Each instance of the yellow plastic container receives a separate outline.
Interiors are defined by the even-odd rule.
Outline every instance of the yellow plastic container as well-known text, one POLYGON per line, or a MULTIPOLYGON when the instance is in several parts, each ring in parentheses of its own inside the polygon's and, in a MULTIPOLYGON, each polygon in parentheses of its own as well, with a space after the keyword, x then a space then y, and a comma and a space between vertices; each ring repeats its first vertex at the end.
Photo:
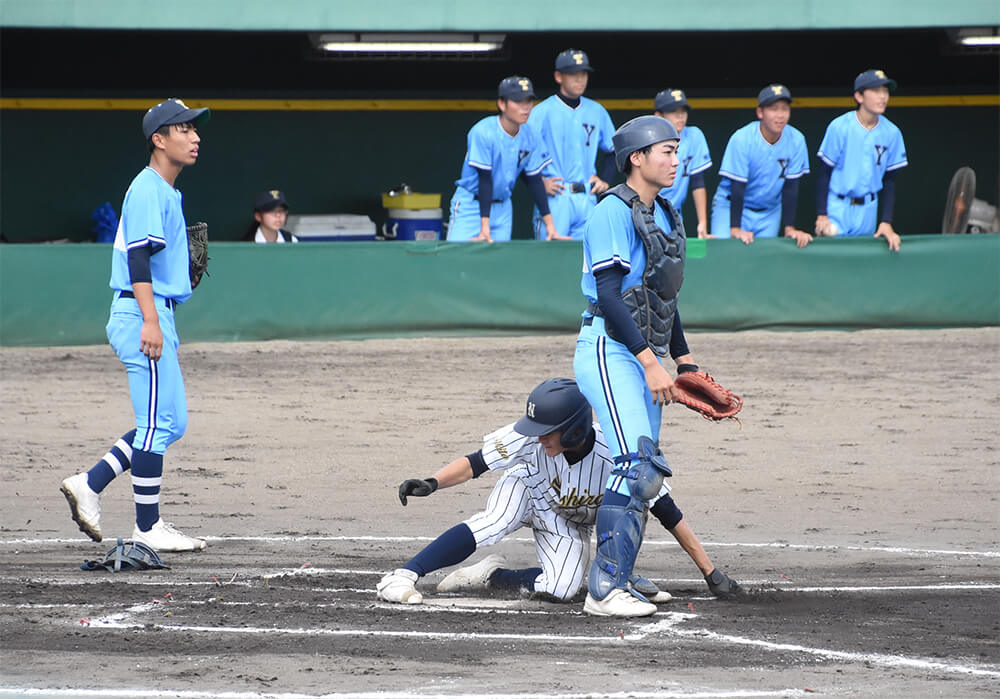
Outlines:
POLYGON ((413 210, 436 209, 441 209, 441 193, 418 193, 400 194, 392 197, 383 192, 382 197, 383 207, 387 209, 409 209, 413 210))

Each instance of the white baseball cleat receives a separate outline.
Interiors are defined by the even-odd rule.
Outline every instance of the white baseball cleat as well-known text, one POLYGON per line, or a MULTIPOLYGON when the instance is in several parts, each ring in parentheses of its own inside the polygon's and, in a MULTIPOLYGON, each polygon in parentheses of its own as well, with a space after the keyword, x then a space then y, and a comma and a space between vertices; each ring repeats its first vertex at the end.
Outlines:
POLYGON ((421 604, 423 599, 422 594, 415 588, 415 584, 419 577, 416 572, 404 568, 400 568, 384 576, 376 586, 378 597, 387 602, 406 604, 421 604))
POLYGON ((162 518, 157 520, 149 531, 143 532, 136 525, 133 531, 132 540, 142 543, 159 552, 177 552, 201 550, 206 547, 206 541, 187 536, 178 531, 172 524, 164 522, 162 518))
POLYGON ((656 605, 648 602, 644 602, 623 589, 614 589, 604 600, 596 600, 588 593, 584 606, 584 613, 595 616, 631 617, 650 616, 657 612, 656 605))
POLYGON ((60 489, 69 504, 72 518, 78 525, 80 530, 96 542, 101 542, 103 537, 100 526, 100 496, 89 487, 87 473, 81 473, 63 480, 60 489))
POLYGON ((466 590, 483 589, 487 587, 487 582, 492 573, 506 564, 506 559, 500 554, 491 554, 475 564, 455 570, 441 581, 436 588, 440 592, 452 592, 466 590))

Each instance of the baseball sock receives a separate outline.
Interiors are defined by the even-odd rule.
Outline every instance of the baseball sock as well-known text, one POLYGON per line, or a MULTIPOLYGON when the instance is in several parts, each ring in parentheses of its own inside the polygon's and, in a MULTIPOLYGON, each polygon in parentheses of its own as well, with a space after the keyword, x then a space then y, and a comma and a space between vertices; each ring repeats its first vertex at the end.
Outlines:
POLYGON ((535 592, 535 580, 542 572, 542 568, 532 568, 516 570, 500 568, 493 572, 490 576, 487 582, 490 587, 495 589, 519 591, 523 589, 531 592, 535 592))
POLYGON ((460 563, 470 556, 476 549, 475 539, 467 524, 463 523, 449 529, 428 545, 402 567, 415 572, 421 577, 438 569, 460 563))
POLYGON ((116 477, 131 467, 132 449, 131 444, 136 432, 135 428, 121 437, 96 465, 88 471, 88 485, 94 492, 101 493, 110 483, 116 477))
POLYGON ((136 513, 136 520, 138 527, 141 531, 149 531, 159 518, 159 495, 162 478, 163 462, 163 455, 151 452, 135 449, 132 456, 132 480, 136 513))

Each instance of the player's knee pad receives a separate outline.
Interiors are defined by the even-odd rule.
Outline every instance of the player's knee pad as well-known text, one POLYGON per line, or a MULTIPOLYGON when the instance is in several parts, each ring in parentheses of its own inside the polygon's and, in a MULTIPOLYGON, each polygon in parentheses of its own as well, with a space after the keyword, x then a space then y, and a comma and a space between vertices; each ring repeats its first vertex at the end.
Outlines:
POLYGON ((663 478, 672 476, 672 472, 667 464, 662 452, 650 438, 643 436, 638 439, 637 452, 625 456, 633 460, 630 466, 624 474, 632 497, 646 503, 658 495, 663 483, 663 478))
POLYGON ((588 590, 594 599, 604 599, 613 589, 625 589, 641 544, 645 518, 645 507, 644 502, 633 497, 624 505, 602 505, 598 510, 596 526, 597 530, 597 549, 594 562, 591 566, 588 579, 588 590))

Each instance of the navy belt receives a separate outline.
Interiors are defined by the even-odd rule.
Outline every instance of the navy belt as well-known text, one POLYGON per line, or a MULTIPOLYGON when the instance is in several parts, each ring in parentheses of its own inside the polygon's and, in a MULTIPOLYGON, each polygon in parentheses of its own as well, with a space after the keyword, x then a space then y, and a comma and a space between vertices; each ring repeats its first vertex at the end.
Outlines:
POLYGON ((584 319, 582 323, 583 326, 592 326, 594 320, 594 316, 589 316, 585 318, 584 319))
MULTIPOLYGON (((500 203, 504 201, 506 201, 506 199, 494 199, 490 201, 492 202, 490 203, 500 203)), ((480 197, 478 195, 474 195, 474 199, 477 201, 481 201, 480 197)))
MULTIPOLYGON (((168 309, 172 311, 176 308, 176 301, 171 298, 164 298, 165 304, 168 309)), ((128 290, 123 290, 119 292, 119 298, 135 298, 134 293, 128 290)))
POLYGON ((566 185, 569 189, 570 193, 583 193, 589 191, 585 184, 577 183, 573 182, 566 185))
POLYGON ((859 197, 851 197, 844 195, 836 194, 838 199, 845 200, 849 199, 851 205, 856 206, 864 205, 870 196, 871 201, 874 201, 876 197, 875 193, 869 193, 859 197))
MULTIPOLYGON (((767 211, 767 209, 761 208, 754 208, 747 206, 744 203, 744 208, 752 212, 758 213, 767 211)), ((727 195, 726 198, 727 201, 731 201, 730 195, 727 195)))

